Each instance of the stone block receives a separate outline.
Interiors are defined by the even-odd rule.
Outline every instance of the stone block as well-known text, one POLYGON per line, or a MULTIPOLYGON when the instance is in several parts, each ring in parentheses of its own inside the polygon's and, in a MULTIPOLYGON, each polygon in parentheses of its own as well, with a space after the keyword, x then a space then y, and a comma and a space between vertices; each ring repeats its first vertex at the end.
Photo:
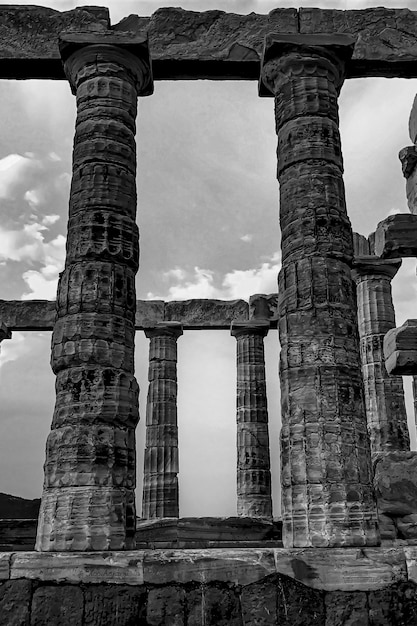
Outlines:
POLYGON ((65 585, 61 586, 46 586, 37 588, 33 595, 31 610, 31 626, 48 626, 61 624, 67 626, 83 626, 83 619, 84 601, 82 589, 74 585, 65 585))
POLYGON ((65 78, 58 48, 58 36, 63 30, 74 31, 88 31, 92 33, 100 31, 106 31, 110 25, 109 10, 104 7, 83 7, 68 11, 61 12, 46 7, 34 6, 18 6, 8 5, 0 7, 0 78, 65 78))
POLYGON ((185 626, 185 594, 184 589, 174 585, 152 589, 148 593, 146 612, 146 624, 149 626, 185 626))
POLYGON ((101 585, 89 585, 85 590, 85 605, 83 626, 131 626, 134 624, 141 624, 145 623, 146 601, 146 591, 144 587, 138 587, 114 585, 107 586, 101 585))
POLYGON ((165 321, 177 321, 183 324, 184 329, 202 329, 207 328, 228 329, 232 321, 248 321, 249 313, 248 303, 243 300, 226 301, 218 300, 194 299, 183 301, 173 301, 165 303, 164 317, 165 321))
POLYGON ((259 582, 248 585, 243 587, 241 593, 241 607, 243 623, 252 626, 259 626, 276 625, 277 615, 278 587, 276 583, 276 577, 270 576, 259 582))
POLYGON ((324 595, 323 591, 312 589, 286 576, 279 576, 275 578, 278 592, 277 615, 277 623, 290 626, 321 626, 325 624, 325 614, 324 595))
POLYGON ((417 215, 405 214, 396 214, 390 216, 378 224, 375 235, 375 254, 383 258, 388 258, 417 257, 417 215))
POLYGON ((406 77, 410 71, 409 64, 417 50, 417 12, 406 9, 388 9, 381 7, 347 11, 343 10, 309 8, 299 8, 299 30, 303 34, 338 33, 354 35, 357 39, 352 60, 348 66, 347 77, 358 77, 367 75, 380 76, 391 76, 406 77))
POLYGON ((208 583, 214 581, 228 582, 244 585, 257 581, 270 574, 275 573, 274 551, 270 549, 253 548, 203 549, 176 550, 166 551, 162 550, 145 552, 144 563, 144 580, 146 584, 161 584, 168 583, 174 580, 179 583, 198 582, 208 583))
POLYGON ((326 615, 325 626, 369 626, 367 595, 365 592, 331 592, 325 594, 325 599, 326 615))
POLYGON ((10 564, 11 554, 9 553, 0 553, 0 580, 8 580, 10 576, 10 564))
POLYGON ((202 587, 202 606, 201 611, 204 612, 204 626, 243 626, 238 595, 234 589, 228 586, 212 585, 202 587))
POLYGON ((417 374, 417 320, 407 320, 400 328, 394 328, 387 332, 384 338, 384 351, 385 365, 387 372, 391 375, 413 375, 417 374))
POLYGON ((231 78, 252 78, 257 80, 259 75, 259 59, 262 52, 264 38, 267 32, 296 33, 298 29, 297 11, 293 9, 275 9, 267 15, 260 15, 253 13, 242 15, 216 10, 198 12, 188 11, 178 8, 160 8, 149 18, 128 17, 116 24, 114 29, 135 32, 148 29, 153 62, 154 78, 162 80, 172 79, 209 78, 223 77, 227 74, 231 78))
POLYGON ((374 470, 374 482, 375 494, 377 501, 378 511, 387 515, 398 517, 408 516, 417 513, 417 452, 392 452, 388 453, 381 458, 377 460, 374 470))
POLYGON ((275 320, 278 315, 278 294, 256 294, 249 297, 249 319, 262 319, 275 320))
POLYGON ((21 580, 17 581, 7 581, 0 585, 0 626, 29 626, 30 620, 30 610, 32 591, 32 582, 27 580, 21 580))
POLYGON ((80 583, 104 583, 139 585, 143 585, 143 551, 136 551, 92 553, 84 553, 22 552, 15 555, 12 560, 10 579, 24 578, 45 581, 80 583))
POLYGON ((406 580, 406 569, 403 552, 400 548, 381 547, 377 548, 364 548, 360 549, 350 548, 304 549, 274 549, 277 572, 292 578, 306 586, 327 591, 366 591, 378 589, 388 586, 396 582, 406 580))

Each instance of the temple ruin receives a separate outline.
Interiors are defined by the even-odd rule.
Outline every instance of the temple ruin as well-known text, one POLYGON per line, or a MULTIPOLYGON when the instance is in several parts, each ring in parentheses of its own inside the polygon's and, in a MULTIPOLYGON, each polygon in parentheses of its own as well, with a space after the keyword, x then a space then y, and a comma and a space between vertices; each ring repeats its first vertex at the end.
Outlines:
POLYGON ((0 78, 69 80, 77 112, 65 266, 59 281, 56 301, 0 301, 0 340, 13 340, 13 330, 52 331, 52 368, 56 378, 56 402, 46 446, 45 475, 35 550, 0 553, 0 622, 7 624, 297 624, 417 624, 417 453, 411 451, 401 376, 417 376, 417 319, 396 328, 390 284, 405 257, 417 257, 417 102, 410 115, 410 146, 400 152, 410 214, 391 215, 368 238, 352 232, 345 200, 337 99, 346 79, 375 76, 417 78, 417 11, 378 8, 362 10, 276 9, 263 16, 161 9, 151 17, 130 16, 112 26, 107 9, 89 6, 61 13, 47 8, 0 6, 0 78), (135 291, 140 223, 136 225, 136 165, 135 124, 138 98, 152 97, 155 81, 156 80, 259 80, 259 95, 275 104, 282 257, 277 294, 254 294, 249 300, 138 301, 135 291), (236 518, 201 520, 181 518, 178 499, 177 340, 182 334, 203 329, 228 329, 236 341, 236 518), (280 338, 282 527, 273 519, 264 340, 270 328, 278 328, 280 338), (138 422, 138 388, 134 374, 134 335, 139 330, 150 340, 142 519, 137 524, 135 505, 136 468, 135 429, 138 422))

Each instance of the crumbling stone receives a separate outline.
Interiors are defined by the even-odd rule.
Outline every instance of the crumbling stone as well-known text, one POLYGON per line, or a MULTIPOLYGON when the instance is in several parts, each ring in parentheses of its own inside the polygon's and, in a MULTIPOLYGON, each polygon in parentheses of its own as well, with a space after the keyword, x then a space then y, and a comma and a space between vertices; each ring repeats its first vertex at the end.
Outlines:
POLYGON ((84 599, 82 590, 78 587, 74 585, 66 585, 58 586, 43 586, 36 589, 33 595, 31 610, 31 626, 50 626, 53 624, 65 624, 65 626, 82 626, 84 613, 84 599))

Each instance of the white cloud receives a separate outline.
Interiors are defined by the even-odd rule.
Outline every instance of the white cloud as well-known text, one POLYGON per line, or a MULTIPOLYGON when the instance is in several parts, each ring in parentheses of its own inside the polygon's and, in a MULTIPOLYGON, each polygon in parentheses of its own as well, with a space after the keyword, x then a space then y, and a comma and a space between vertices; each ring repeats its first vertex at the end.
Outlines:
POLYGON ((241 235, 240 240, 246 243, 252 242, 253 236, 252 234, 246 234, 242 236, 241 235))
POLYGON ((37 160, 32 158, 32 156, 24 156, 17 154, 11 154, 0 160, 0 199, 12 199, 19 195, 22 185, 27 187, 28 181, 34 181, 37 174, 42 168, 41 163, 37 160))
POLYGON ((148 293, 148 299, 186 300, 195 298, 234 299, 248 299, 250 295, 257 293, 275 293, 277 289, 277 278, 280 267, 280 254, 276 253, 272 257, 257 268, 246 270, 234 270, 224 275, 220 288, 215 285, 215 275, 212 271, 195 267, 192 275, 183 270, 178 268, 165 273, 163 277, 175 279, 169 287, 165 296, 148 293))
POLYGON ((59 234, 56 238, 49 242, 43 244, 43 260, 44 266, 39 270, 28 270, 21 275, 31 291, 22 295, 22 300, 33 299, 56 299, 57 285, 59 274, 63 267, 65 259, 65 250, 66 238, 59 234))
POLYGON ((8 362, 14 361, 23 355, 27 353, 28 349, 24 334, 20 332, 14 331, 12 335, 12 339, 2 341, 0 347, 0 368, 8 362))

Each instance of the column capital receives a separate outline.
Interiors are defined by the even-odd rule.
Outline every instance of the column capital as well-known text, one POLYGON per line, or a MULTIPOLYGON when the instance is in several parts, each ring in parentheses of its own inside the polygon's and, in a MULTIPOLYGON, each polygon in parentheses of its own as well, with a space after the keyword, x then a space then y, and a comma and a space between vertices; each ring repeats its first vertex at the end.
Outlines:
POLYGON ((177 338, 183 334, 183 327, 181 323, 173 321, 171 322, 159 322, 152 326, 144 328, 145 336, 148 338, 163 336, 171 336, 177 338))
POLYGON ((237 337, 249 334, 258 335, 265 337, 268 333, 270 326, 270 322, 266 320, 257 320, 253 320, 243 321, 232 321, 230 331, 232 336, 237 337))
POLYGON ((354 258, 352 265, 352 277, 357 283, 369 276, 375 276, 392 280, 397 273, 402 263, 401 258, 393 259, 383 259, 370 255, 368 256, 358 256, 354 258))
POLYGON ((353 36, 342 34, 320 34, 316 35, 302 34, 282 34, 268 33, 265 38, 264 47, 261 62, 261 76, 259 82, 259 97, 271 97, 276 95, 273 85, 278 73, 286 74, 292 65, 294 74, 300 73, 300 64, 309 59, 316 63, 321 58, 332 65, 333 73, 336 68, 335 77, 339 87, 342 83, 344 76, 344 65, 351 58, 356 40, 353 36), (280 61, 270 73, 265 66, 272 61, 280 61))
POLYGON ((9 329, 4 323, 0 322, 0 343, 5 339, 11 339, 12 335, 11 331, 9 329))
MULTIPOLYGON (((130 34, 112 31, 95 33, 91 32, 62 32, 59 39, 59 48, 65 72, 70 84, 72 93, 76 95, 77 85, 81 80, 89 77, 90 71, 84 67, 93 64, 96 75, 100 73, 99 62, 106 64, 113 63, 123 66, 133 79, 139 96, 145 96, 153 94, 153 86, 152 67, 149 53, 148 38, 146 34, 130 34), (82 69, 86 75, 80 78, 79 74, 82 69)), ((107 65, 106 71, 108 77, 112 71, 107 65)))

